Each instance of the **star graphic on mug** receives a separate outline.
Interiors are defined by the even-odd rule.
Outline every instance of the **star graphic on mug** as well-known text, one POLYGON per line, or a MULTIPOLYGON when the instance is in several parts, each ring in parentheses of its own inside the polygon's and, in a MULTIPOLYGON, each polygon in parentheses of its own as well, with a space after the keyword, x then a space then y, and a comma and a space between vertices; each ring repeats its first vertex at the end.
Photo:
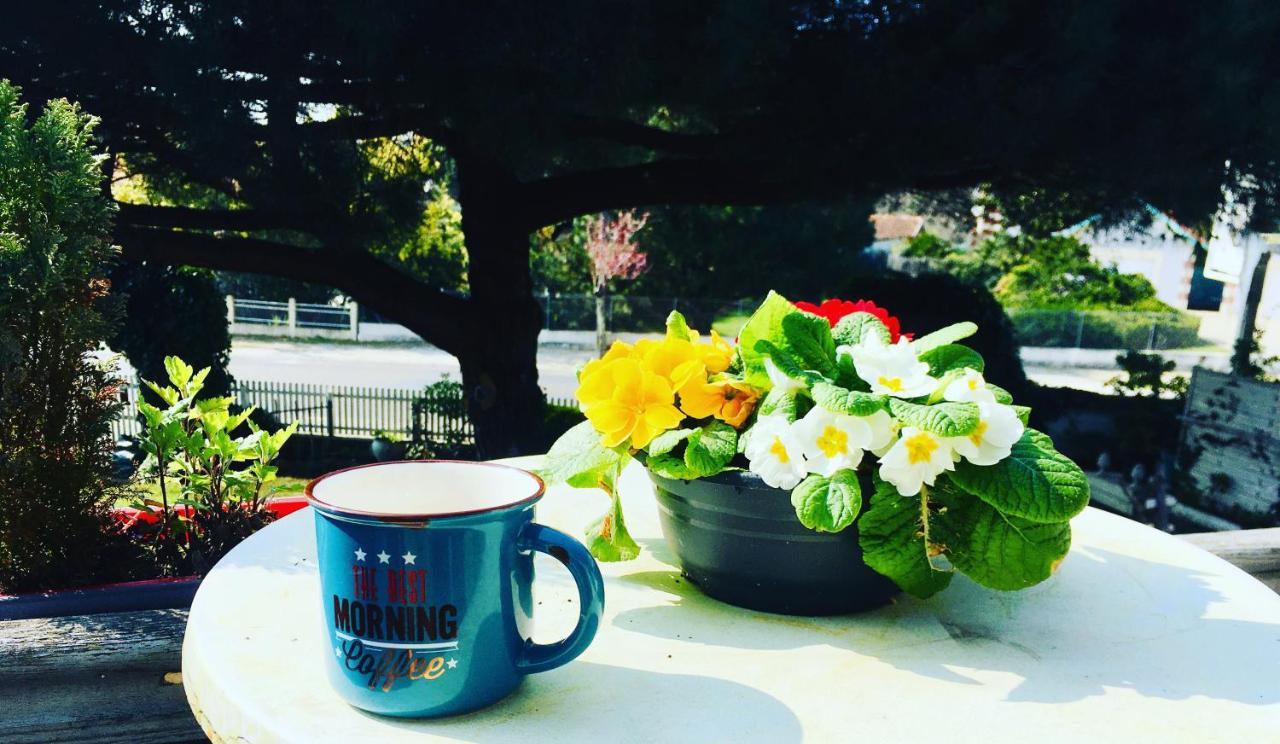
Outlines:
POLYGON ((340 649, 340 648, 335 646, 334 650, 335 652, 335 656, 340 658, 342 657, 342 653, 340 649))
POLYGON ((411 552, 407 551, 402 557, 406 565, 416 565, 415 562, 417 556, 411 552))
POLYGON ((450 669, 455 669, 458 665, 458 661, 455 659, 449 659, 446 666, 450 669))
POLYGON ((379 558, 379 562, 384 564, 389 563, 390 555, 385 552, 386 551, 381 551, 375 556, 379 558))
POLYGON ((355 557, 359 561, 364 561, 367 553, 358 547, 354 552, 355 557))

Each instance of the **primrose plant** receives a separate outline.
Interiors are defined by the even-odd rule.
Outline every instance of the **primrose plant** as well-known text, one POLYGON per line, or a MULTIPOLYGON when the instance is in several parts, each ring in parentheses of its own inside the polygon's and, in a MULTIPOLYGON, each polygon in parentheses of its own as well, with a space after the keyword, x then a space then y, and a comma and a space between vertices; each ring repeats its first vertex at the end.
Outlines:
POLYGON ((161 562, 175 572, 203 572, 242 539, 271 520, 265 505, 270 496, 296 488, 278 486, 278 467, 272 464, 297 428, 297 422, 273 433, 263 430, 251 420, 253 407, 233 413, 234 398, 223 397, 197 398, 210 369, 197 371, 177 357, 167 357, 164 362, 170 384, 163 386, 150 381, 144 383, 164 404, 163 409, 140 399, 138 406, 145 423, 140 445, 147 456, 139 472, 156 484, 155 490, 141 491, 134 505, 148 511, 159 510, 152 543, 161 562), (246 435, 236 435, 243 428, 246 435))
POLYGON ((959 342, 978 331, 973 323, 961 322, 917 338, 901 331, 899 320, 871 302, 830 300, 821 305, 794 303, 772 292, 742 329, 735 346, 713 332, 705 341, 673 311, 663 338, 616 344, 580 371, 577 397, 587 419, 555 442, 542 473, 549 482, 604 489, 611 497, 610 509, 590 527, 587 541, 602 561, 635 558, 638 548, 627 532, 616 487, 623 467, 634 458, 642 461, 654 479, 708 479, 729 471, 748 471, 789 498, 799 521, 812 530, 832 533, 856 527, 866 563, 910 593, 925 597, 946 587, 956 570, 987 586, 1005 590, 1025 588, 1049 577, 1071 545, 1069 521, 1089 502, 1088 482, 1080 468, 1056 450, 1049 436, 1028 427, 1029 408, 1015 405, 1009 392, 983 378, 983 357, 959 342))

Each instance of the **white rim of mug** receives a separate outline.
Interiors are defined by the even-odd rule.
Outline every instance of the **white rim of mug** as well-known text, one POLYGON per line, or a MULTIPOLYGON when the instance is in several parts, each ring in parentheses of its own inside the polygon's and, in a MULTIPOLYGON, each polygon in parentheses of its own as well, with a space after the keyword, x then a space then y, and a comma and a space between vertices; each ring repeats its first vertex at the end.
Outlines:
POLYGON ((528 470, 500 463, 460 460, 399 460, 360 465, 329 472, 312 480, 305 486, 304 495, 311 506, 328 514, 388 522, 421 524, 433 520, 477 515, 509 509, 533 503, 545 494, 546 486, 541 477, 528 470), (323 501, 314 495, 313 491, 318 484, 334 476, 365 469, 401 465, 427 465, 432 464, 450 464, 492 468, 515 472, 528 476, 537 484, 533 494, 515 501, 476 509, 419 514, 378 512, 340 507, 323 501))

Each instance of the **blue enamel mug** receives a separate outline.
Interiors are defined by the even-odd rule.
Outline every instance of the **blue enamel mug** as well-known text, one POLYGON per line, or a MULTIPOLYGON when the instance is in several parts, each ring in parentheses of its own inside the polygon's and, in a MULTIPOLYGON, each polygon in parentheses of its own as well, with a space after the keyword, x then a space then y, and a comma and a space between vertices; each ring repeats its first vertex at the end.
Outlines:
POLYGON ((563 666, 587 649, 598 628, 604 601, 603 579, 591 555, 577 540, 533 521, 534 507, 545 491, 541 479, 525 470, 489 462, 411 461, 375 464, 330 473, 311 482, 305 490, 314 513, 326 643, 327 673, 334 690, 351 705, 373 713, 403 717, 435 717, 471 711, 491 704, 511 693, 527 675, 563 666), (558 644, 532 643, 534 550, 550 554, 567 567, 578 585, 580 615, 574 631, 558 644))

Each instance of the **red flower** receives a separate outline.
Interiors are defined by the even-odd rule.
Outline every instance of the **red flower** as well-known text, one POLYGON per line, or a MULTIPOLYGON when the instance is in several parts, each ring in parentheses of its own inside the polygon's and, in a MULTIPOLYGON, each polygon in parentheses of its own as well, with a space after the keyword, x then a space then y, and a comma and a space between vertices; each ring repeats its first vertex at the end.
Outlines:
POLYGON ((819 306, 808 302, 795 302, 796 307, 801 310, 827 319, 832 328, 845 316, 858 312, 866 312, 880 319, 891 333, 891 343, 896 343, 900 336, 905 335, 909 340, 913 334, 901 334, 899 319, 889 314, 887 310, 878 306, 873 302, 865 300, 860 300, 856 302, 836 299, 828 299, 819 306))

